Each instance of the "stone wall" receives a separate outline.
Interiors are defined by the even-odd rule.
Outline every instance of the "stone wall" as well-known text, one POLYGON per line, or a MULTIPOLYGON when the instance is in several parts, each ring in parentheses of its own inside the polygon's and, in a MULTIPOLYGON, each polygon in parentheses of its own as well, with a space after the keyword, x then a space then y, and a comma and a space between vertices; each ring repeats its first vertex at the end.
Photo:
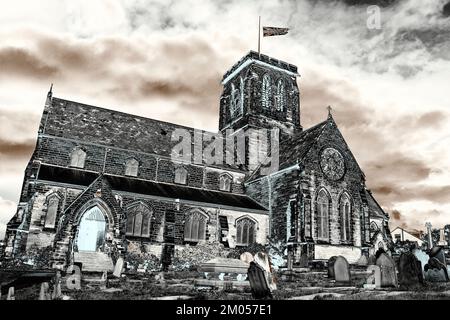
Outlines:
POLYGON ((356 263, 361 256, 361 252, 362 252, 360 247, 351 246, 335 245, 322 245, 316 244, 314 250, 315 255, 314 256, 314 260, 327 260, 333 256, 338 256, 340 255, 346 258, 349 263, 356 263))

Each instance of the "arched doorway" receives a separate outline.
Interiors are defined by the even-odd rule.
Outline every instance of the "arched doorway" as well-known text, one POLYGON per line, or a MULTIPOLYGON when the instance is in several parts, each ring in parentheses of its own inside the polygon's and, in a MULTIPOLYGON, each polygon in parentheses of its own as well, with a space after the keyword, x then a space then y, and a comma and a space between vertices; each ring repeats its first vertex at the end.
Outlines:
POLYGON ((106 230, 107 224, 105 216, 101 210, 98 206, 94 206, 86 211, 82 216, 80 220, 76 242, 76 245, 79 252, 82 251, 94 252, 103 251, 104 247, 106 230))

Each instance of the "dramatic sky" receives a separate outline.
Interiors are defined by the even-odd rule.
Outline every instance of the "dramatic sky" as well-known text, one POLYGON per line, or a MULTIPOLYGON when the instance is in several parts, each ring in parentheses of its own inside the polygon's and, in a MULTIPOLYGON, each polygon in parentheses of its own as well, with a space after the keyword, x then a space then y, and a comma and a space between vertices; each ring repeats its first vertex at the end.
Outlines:
POLYGON ((12 1, 0 0, 0 238, 8 220, 15 212, 25 167, 34 147, 39 120, 50 83, 54 83, 54 96, 213 131, 217 130, 221 75, 236 61, 257 45, 257 28, 258 14, 262 16, 263 25, 290 27, 289 35, 262 39, 262 52, 297 65, 301 76, 298 80, 301 92, 302 125, 306 128, 326 118, 326 105, 332 105, 337 123, 367 177, 367 184, 382 206, 391 214, 391 225, 423 230, 425 221, 430 221, 436 228, 450 223, 450 5, 444 10, 447 0, 321 1, 306 0, 300 1, 251 1, 83 0, 18 0, 12 1), (381 11, 381 29, 368 29, 368 4, 357 5, 353 3, 379 3, 381 11))

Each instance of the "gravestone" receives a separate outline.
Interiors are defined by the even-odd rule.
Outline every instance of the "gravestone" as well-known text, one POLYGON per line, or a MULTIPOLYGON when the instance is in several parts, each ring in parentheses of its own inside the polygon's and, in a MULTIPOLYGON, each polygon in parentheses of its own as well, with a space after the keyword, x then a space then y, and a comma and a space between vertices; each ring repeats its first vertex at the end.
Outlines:
POLYGON ((15 300, 15 296, 14 287, 10 287, 8 291, 8 292, 6 300, 15 300))
POLYGON ((245 252, 240 255, 240 260, 248 264, 254 260, 254 258, 252 254, 248 252, 245 252))
POLYGON ((275 290, 278 288, 277 287, 272 274, 272 270, 269 259, 267 254, 263 252, 258 252, 254 257, 254 262, 260 266, 265 271, 265 275, 266 275, 268 285, 271 291, 275 290))
POLYGON ((256 262, 252 261, 248 270, 248 276, 251 288, 253 298, 258 299, 271 299, 273 298, 266 275, 266 271, 260 266, 256 262))
POLYGON ((429 254, 430 258, 435 258, 441 262, 442 264, 446 266, 446 258, 445 253, 442 247, 440 247, 436 246, 431 249, 429 254))
POLYGON ((124 267, 124 259, 121 257, 119 257, 116 262, 113 273, 114 278, 115 277, 120 278, 124 267))
POLYGON ((427 269, 429 270, 425 271, 425 280, 431 282, 445 282, 447 281, 446 274, 443 269, 427 269))
POLYGON ((395 263, 392 258, 389 257, 386 253, 382 252, 379 256, 376 261, 376 265, 380 266, 381 272, 381 286, 384 287, 397 287, 398 285, 395 263))
POLYGON ((101 280, 100 288, 102 289, 106 289, 107 287, 107 271, 104 271, 102 275, 101 280))
POLYGON ((39 296, 39 300, 50 300, 49 293, 49 284, 48 282, 44 282, 42 283, 41 284, 40 292, 39 296))
POLYGON ((342 283, 349 284, 350 282, 350 274, 349 265, 346 259, 342 256, 338 256, 335 261, 334 264, 334 271, 335 279, 336 283, 342 283))
POLYGON ((376 252, 375 254, 375 258, 378 259, 383 253, 386 254, 386 252, 383 248, 379 248, 376 252))
POLYGON ((335 278, 335 276, 334 265, 337 258, 337 256, 332 256, 328 261, 328 278, 334 280, 335 278))
POLYGON ((425 271, 424 276, 425 276, 425 280, 432 282, 446 282, 449 280, 447 268, 439 259, 435 257, 431 257, 427 264, 425 265, 424 270, 425 271))
POLYGON ((369 261, 368 260, 367 256, 363 254, 361 256, 356 263, 357 265, 362 266, 367 266, 369 261))
POLYGON ((415 256, 412 252, 405 252, 400 255, 399 264, 399 283, 404 286, 414 286, 419 284, 423 284, 424 279, 423 278, 421 263, 415 256))
POLYGON ((370 289, 381 288, 381 270, 379 266, 375 265, 369 265, 367 269, 367 271, 369 274, 369 276, 366 281, 366 284, 364 284, 364 288, 370 289))
POLYGON ((61 284, 61 275, 60 271, 57 271, 57 272, 54 279, 55 279, 54 282, 53 290, 51 298, 52 300, 56 300, 61 298, 62 297, 61 284))

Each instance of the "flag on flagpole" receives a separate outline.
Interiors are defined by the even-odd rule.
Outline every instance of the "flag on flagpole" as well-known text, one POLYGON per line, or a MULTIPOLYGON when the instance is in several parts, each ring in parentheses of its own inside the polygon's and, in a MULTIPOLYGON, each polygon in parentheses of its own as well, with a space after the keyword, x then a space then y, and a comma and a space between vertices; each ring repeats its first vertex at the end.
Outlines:
POLYGON ((289 28, 270 27, 263 27, 263 37, 274 36, 284 35, 288 33, 289 29, 289 28))

